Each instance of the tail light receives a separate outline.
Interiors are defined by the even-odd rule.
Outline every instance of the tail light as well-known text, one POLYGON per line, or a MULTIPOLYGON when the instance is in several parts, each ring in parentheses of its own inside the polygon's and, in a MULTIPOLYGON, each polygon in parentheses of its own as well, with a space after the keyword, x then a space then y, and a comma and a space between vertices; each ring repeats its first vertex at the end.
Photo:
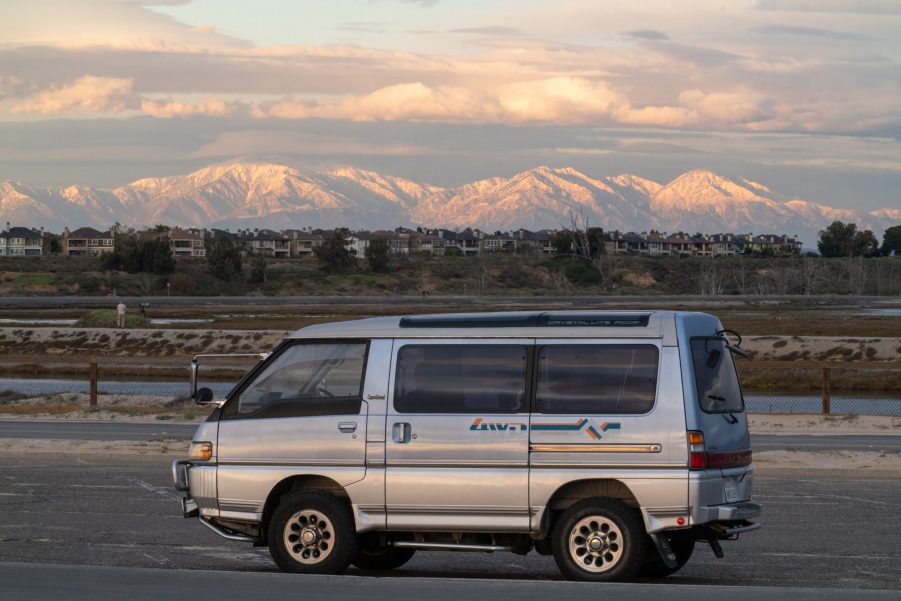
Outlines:
POLYGON ((708 466, 711 468, 724 468, 741 467, 751 465, 752 459, 752 450, 748 450, 711 453, 708 454, 708 466))
POLYGON ((689 448, 690 468, 697 470, 702 470, 708 467, 707 455, 704 443, 704 436, 702 432, 690 431, 688 435, 689 448))

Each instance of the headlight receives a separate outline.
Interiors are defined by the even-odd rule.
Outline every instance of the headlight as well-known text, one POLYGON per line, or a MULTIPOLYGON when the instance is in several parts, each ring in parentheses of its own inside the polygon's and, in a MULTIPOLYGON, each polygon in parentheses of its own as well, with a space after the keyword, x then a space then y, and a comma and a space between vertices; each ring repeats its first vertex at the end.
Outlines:
POLYGON ((213 457, 213 443, 209 442, 204 442, 192 441, 189 451, 189 458, 193 460, 208 461, 213 457))

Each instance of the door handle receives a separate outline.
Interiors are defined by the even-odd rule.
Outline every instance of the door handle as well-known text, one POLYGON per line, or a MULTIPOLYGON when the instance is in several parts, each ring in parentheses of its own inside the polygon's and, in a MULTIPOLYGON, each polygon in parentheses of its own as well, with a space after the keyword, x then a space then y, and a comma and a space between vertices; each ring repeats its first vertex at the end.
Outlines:
POLYGON ((357 422, 339 422, 338 427, 339 431, 343 433, 354 433, 357 427, 357 422))
POLYGON ((394 423, 392 429, 392 438, 395 443, 399 443, 401 444, 409 442, 411 437, 411 424, 402 422, 400 423, 394 423))

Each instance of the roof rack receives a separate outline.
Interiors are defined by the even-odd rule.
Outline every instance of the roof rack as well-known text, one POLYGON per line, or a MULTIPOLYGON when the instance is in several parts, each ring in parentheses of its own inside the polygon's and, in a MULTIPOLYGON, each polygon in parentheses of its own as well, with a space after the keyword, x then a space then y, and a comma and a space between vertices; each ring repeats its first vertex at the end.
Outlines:
POLYGON ((648 327, 650 314, 609 314, 587 313, 541 313, 494 314, 427 315, 417 316, 405 316, 400 319, 399 327, 404 328, 517 328, 542 327, 648 327))

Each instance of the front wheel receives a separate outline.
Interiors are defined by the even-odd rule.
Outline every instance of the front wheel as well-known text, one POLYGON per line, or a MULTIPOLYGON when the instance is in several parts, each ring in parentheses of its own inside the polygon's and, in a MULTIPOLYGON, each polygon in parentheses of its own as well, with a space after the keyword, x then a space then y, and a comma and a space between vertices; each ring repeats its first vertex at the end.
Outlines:
POLYGON ((359 544, 352 513, 347 503, 330 494, 316 491, 286 494, 273 513, 268 525, 267 536, 270 552, 275 562, 282 571, 300 573, 336 574, 345 570, 356 555, 359 544))
POLYGON ((634 577, 641 566, 645 553, 647 537, 639 513, 616 499, 595 498, 582 501, 572 506, 563 513, 554 529, 553 538, 553 552, 556 563, 563 574, 570 579, 599 582, 624 580, 634 577))

